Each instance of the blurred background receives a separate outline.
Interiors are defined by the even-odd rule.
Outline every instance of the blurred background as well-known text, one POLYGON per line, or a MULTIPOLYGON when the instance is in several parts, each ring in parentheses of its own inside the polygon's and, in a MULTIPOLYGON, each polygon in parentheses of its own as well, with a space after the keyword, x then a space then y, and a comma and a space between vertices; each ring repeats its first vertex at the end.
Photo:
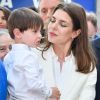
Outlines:
MULTIPOLYGON (((100 11, 99 7, 100 3, 100 0, 66 0, 64 1, 69 3, 70 2, 74 2, 78 3, 82 5, 86 11, 91 12, 91 11, 95 13, 96 13, 98 24, 99 32, 100 34, 100 18, 99 20, 100 16, 100 11)), ((0 0, 0 6, 5 6, 12 10, 20 7, 27 7, 36 6, 34 7, 38 8, 38 1, 40 0, 0 0)))

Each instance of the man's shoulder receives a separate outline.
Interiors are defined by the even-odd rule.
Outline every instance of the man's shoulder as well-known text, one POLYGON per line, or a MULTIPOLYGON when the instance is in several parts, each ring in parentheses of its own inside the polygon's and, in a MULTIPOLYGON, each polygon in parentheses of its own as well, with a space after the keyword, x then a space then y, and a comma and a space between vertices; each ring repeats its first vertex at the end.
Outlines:
POLYGON ((96 46, 98 45, 100 48, 100 37, 97 38, 92 41, 93 45, 97 45, 96 46))

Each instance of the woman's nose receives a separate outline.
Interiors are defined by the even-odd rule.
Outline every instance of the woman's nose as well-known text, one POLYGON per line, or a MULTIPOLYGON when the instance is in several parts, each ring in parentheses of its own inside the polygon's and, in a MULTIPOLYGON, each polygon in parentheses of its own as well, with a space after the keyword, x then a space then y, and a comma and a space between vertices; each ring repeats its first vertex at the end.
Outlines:
POLYGON ((56 22, 51 25, 53 29, 57 29, 58 25, 58 23, 56 22))

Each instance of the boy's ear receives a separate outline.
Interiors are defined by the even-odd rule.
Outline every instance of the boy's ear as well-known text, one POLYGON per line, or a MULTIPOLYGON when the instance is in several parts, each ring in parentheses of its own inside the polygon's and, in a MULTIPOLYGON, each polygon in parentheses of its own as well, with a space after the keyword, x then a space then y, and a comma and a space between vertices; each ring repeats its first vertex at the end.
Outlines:
POLYGON ((21 38, 21 34, 22 34, 18 28, 15 28, 13 31, 15 37, 17 38, 21 38))
POLYGON ((72 37, 73 39, 77 37, 81 32, 81 29, 77 29, 79 30, 74 31, 72 35, 72 37))

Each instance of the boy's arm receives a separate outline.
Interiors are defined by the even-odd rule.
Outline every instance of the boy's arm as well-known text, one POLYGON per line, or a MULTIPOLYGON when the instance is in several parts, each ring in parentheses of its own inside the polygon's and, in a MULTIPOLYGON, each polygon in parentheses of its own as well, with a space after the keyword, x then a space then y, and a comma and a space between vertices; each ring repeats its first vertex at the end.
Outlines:
MULTIPOLYGON (((36 58, 35 55, 30 56, 32 55, 25 57, 23 60, 23 62, 22 66, 24 66, 20 68, 20 65, 19 67, 21 71, 22 69, 22 71, 24 74, 24 79, 26 82, 26 84, 29 89, 29 90, 37 92, 45 96, 46 97, 51 97, 58 98, 60 93, 59 94, 59 90, 56 88, 51 88, 47 86, 43 76, 43 71, 41 67, 39 65, 37 56, 36 58)), ((18 66, 17 67, 18 69, 18 66)))

